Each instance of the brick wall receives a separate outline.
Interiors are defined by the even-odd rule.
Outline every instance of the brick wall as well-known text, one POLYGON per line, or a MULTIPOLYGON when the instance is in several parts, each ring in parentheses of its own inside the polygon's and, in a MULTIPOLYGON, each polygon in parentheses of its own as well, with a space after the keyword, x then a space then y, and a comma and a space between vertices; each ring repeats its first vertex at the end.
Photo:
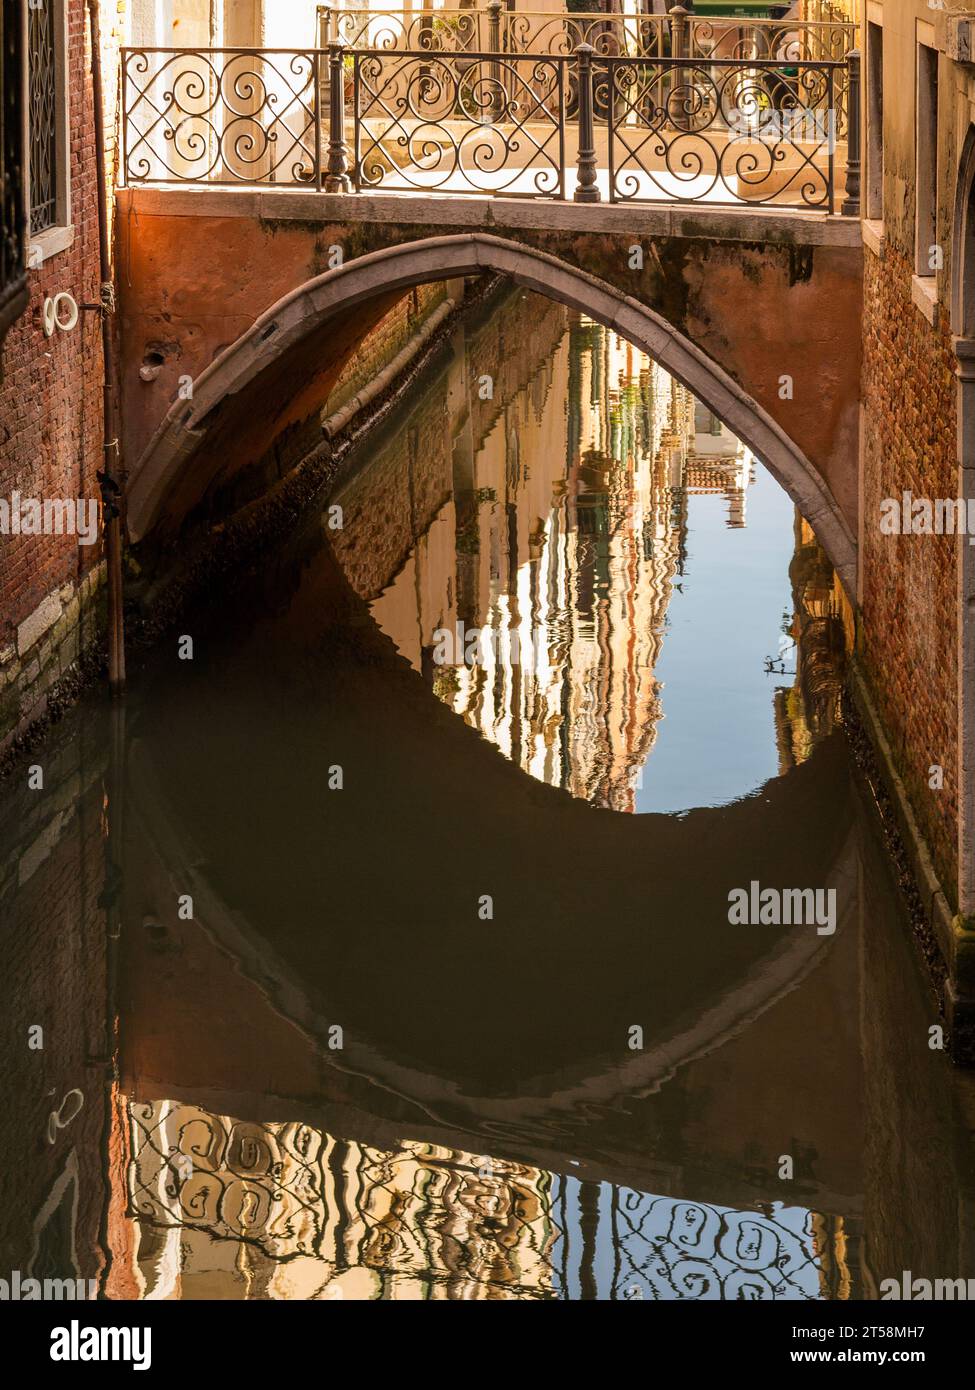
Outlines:
POLYGON ((933 329, 911 301, 911 265, 887 241, 882 258, 865 251, 863 394, 862 661, 915 811, 929 843, 946 892, 953 895, 956 879, 957 749, 957 610, 955 537, 933 535, 881 535, 880 502, 910 490, 916 498, 957 498, 955 381, 949 328, 933 329), (929 788, 929 768, 936 763, 945 769, 942 790, 929 788))
MULTIPOLYGON (((98 498, 96 473, 102 466, 102 363, 100 319, 96 313, 82 313, 74 331, 45 337, 38 321, 45 297, 68 291, 78 303, 99 301, 99 251, 90 46, 85 0, 67 0, 68 44, 70 219, 75 229, 72 243, 29 272, 30 305, 8 334, 0 358, 0 498, 9 499, 14 491, 31 498, 98 498)), ((98 624, 97 590, 101 580, 101 543, 79 547, 75 535, 0 535, 0 740, 41 712, 46 692, 77 658, 79 645, 95 638, 98 624)), ((103 3, 101 21, 109 170, 114 166, 117 50, 122 38, 124 3, 103 3)))

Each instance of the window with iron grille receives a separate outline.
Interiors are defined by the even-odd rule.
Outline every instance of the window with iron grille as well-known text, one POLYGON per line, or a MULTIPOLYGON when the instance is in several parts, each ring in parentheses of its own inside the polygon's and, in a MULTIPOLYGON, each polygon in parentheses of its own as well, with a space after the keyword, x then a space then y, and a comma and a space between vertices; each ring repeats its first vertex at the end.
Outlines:
POLYGON ((7 329, 25 307, 27 294, 24 254, 23 155, 23 55, 21 18, 15 7, 4 7, 0 12, 0 348, 7 329))
POLYGON ((30 197, 30 234, 36 235, 56 225, 58 220, 58 146, 57 133, 59 93, 59 68, 56 39, 54 0, 36 6, 28 5, 28 110, 30 197))

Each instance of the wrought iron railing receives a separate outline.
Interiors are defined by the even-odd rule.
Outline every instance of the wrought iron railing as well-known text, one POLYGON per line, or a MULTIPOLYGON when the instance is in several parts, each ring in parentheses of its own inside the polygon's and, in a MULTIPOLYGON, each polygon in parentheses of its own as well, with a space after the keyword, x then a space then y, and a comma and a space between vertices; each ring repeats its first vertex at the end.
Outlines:
POLYGON ((0 15, 0 353, 7 330, 27 305, 28 295, 25 259, 26 236, 24 199, 25 175, 23 81, 23 31, 19 12, 5 8, 0 15))
POLYGON ((334 42, 328 50, 124 50, 123 170, 126 183, 298 184, 335 191, 387 190, 626 201, 704 201, 734 205, 748 202, 835 212, 839 167, 846 169, 845 213, 857 210, 859 153, 858 54, 840 60, 644 57, 599 54, 587 44, 568 54, 349 48, 334 42))
POLYGON ((572 59, 521 55, 472 54, 459 61, 456 54, 385 51, 352 52, 353 186, 357 189, 498 193, 515 191, 564 198, 566 190, 566 115, 577 73, 572 59))
POLYGON ((326 56, 319 51, 229 49, 123 49, 123 169, 126 183, 313 183, 322 163, 321 68, 326 56))
POLYGON ((665 15, 509 10, 498 0, 491 0, 481 8, 403 9, 374 10, 321 6, 318 10, 318 43, 323 48, 334 42, 353 47, 460 52, 538 53, 553 56, 571 54, 581 44, 587 44, 603 56, 775 59, 796 61, 843 60, 855 45, 856 26, 835 16, 778 20, 756 20, 696 16, 679 7, 665 15))
POLYGON ((660 61, 609 57, 595 64, 595 106, 608 114, 609 132, 607 147, 609 201, 651 201, 686 196, 695 201, 767 202, 833 211, 836 143, 842 129, 835 101, 835 67, 828 63, 747 63, 724 59, 702 64, 693 60, 660 61))

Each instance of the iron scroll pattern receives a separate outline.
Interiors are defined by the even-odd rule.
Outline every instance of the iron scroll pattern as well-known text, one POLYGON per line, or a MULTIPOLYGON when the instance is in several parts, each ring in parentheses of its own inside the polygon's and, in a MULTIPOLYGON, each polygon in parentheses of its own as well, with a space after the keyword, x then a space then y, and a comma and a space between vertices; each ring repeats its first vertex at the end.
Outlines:
POLYGON ((839 20, 766 20, 716 19, 689 14, 677 21, 673 16, 572 11, 562 12, 500 9, 494 21, 486 7, 466 9, 447 7, 431 11, 318 7, 320 45, 336 42, 352 47, 453 52, 494 50, 509 54, 567 55, 582 43, 604 56, 720 58, 790 61, 843 61, 856 43, 856 25, 839 20))
POLYGON ((819 1300, 823 1295, 822 1270, 816 1254, 818 1214, 801 1212, 798 1227, 769 1214, 726 1209, 697 1202, 679 1201, 622 1188, 616 1206, 620 1259, 617 1279, 618 1297, 629 1299, 724 1301, 819 1300))
POLYGON ((127 183, 207 182, 217 184, 305 184, 317 178, 321 165, 321 133, 318 115, 320 56, 318 51, 224 49, 123 49, 122 58, 125 99, 124 140, 124 170, 127 183))
POLYGON ((128 1171, 130 1213, 141 1231, 164 1231, 200 1253, 211 1240, 237 1242, 268 1270, 311 1260, 320 1262, 319 1297, 351 1271, 368 1277, 372 1297, 424 1296, 455 1299, 500 1298, 565 1299, 580 1295, 615 1300, 813 1300, 849 1297, 848 1238, 841 1219, 776 1204, 765 1211, 743 1211, 655 1195, 606 1183, 590 1184, 520 1163, 483 1157, 442 1146, 405 1141, 392 1150, 338 1139, 303 1123, 245 1123, 178 1102, 129 1103, 131 1155, 128 1171))
POLYGON ((510 58, 485 53, 464 55, 421 52, 353 51, 354 189, 450 193, 518 193, 564 199, 566 111, 576 84, 574 64, 568 59, 532 56, 510 58))
POLYGON ((129 1174, 130 1208, 138 1218, 160 1226, 178 1225, 204 1230, 220 1238, 255 1243, 273 1260, 319 1253, 323 1231, 322 1134, 300 1123, 267 1126, 243 1123, 193 1107, 164 1101, 128 1106, 133 1157, 129 1174))
POLYGON ((844 61, 856 43, 856 24, 797 20, 744 22, 691 15, 687 17, 688 57, 745 61, 764 60, 792 63, 803 61, 844 61))
POLYGON ((335 41, 350 48, 458 53, 486 49, 489 45, 489 28, 485 10, 406 11, 336 10, 331 12, 331 23, 323 35, 323 42, 335 41))
POLYGON ((777 207, 834 212, 837 117, 834 101, 836 64, 824 63, 735 62, 703 63, 688 61, 660 63, 644 60, 607 58, 594 63, 594 107, 608 127, 608 178, 610 202, 694 201, 735 206, 773 202, 777 207))

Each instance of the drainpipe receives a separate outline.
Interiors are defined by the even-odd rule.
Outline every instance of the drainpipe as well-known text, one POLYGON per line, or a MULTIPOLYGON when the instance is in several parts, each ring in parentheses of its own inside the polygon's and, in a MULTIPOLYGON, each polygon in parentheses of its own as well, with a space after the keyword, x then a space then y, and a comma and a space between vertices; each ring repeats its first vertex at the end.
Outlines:
POLYGON ((108 638, 108 669, 110 690, 113 696, 121 695, 125 685, 125 662, 123 617, 120 455, 119 428, 114 386, 116 371, 112 325, 115 301, 109 240, 104 140, 104 109, 98 0, 88 0, 90 39, 92 51, 92 80, 94 115, 100 263, 100 288, 103 361, 103 439, 104 470, 98 476, 102 496, 104 542, 107 576, 108 638))

